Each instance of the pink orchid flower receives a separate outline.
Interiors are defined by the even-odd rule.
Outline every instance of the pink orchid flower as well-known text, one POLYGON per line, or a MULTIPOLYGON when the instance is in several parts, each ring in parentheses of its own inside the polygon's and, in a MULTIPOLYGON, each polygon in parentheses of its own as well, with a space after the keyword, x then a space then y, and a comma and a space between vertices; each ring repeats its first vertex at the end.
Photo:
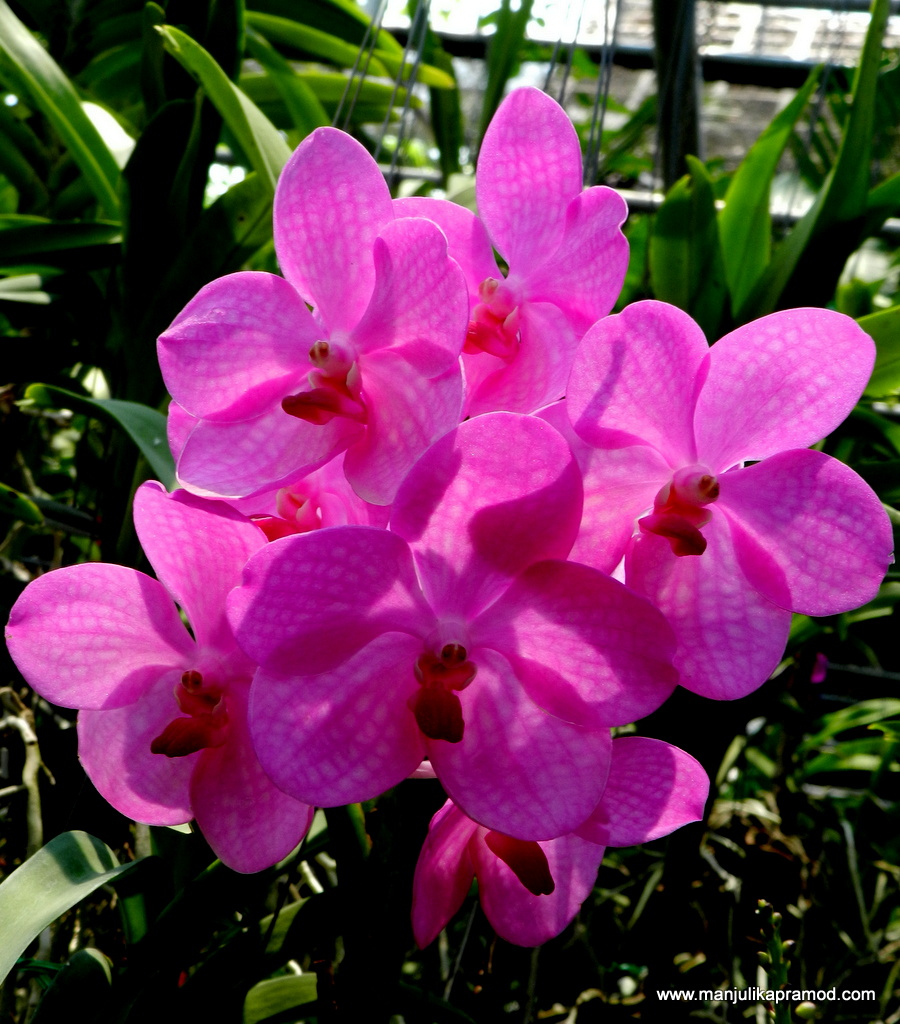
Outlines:
POLYGON ((822 616, 850 610, 874 598, 891 558, 892 538, 889 520, 874 492, 847 465, 808 447, 835 429, 850 412, 864 388, 873 367, 874 343, 850 318, 821 308, 782 311, 740 327, 709 348, 699 327, 684 313, 661 302, 639 302, 595 325, 585 337, 575 361, 566 397, 569 418, 583 441, 596 450, 588 468, 585 529, 589 540, 579 548, 580 557, 607 571, 625 556, 625 582, 661 608, 679 638, 678 667, 684 687, 719 700, 739 697, 760 686, 776 667, 787 640, 791 612, 822 616))
POLYGON ((313 809, 280 792, 266 777, 252 748, 247 721, 247 701, 255 666, 237 647, 224 614, 225 595, 237 584, 245 561, 266 544, 257 528, 220 503, 209 503, 180 491, 169 496, 158 483, 146 483, 135 494, 134 519, 140 541, 159 579, 119 565, 87 563, 56 570, 31 582, 14 606, 6 633, 11 653, 26 680, 42 697, 62 706, 81 709, 78 718, 79 757, 98 790, 117 810, 135 820, 158 825, 182 824, 194 818, 218 857, 235 870, 254 873, 279 861, 297 845, 310 825, 313 809), (193 637, 181 620, 176 602, 189 619, 193 637))
POLYGON ((413 773, 426 756, 450 796, 471 818, 521 839, 548 839, 570 831, 587 818, 599 799, 609 767, 609 725, 625 723, 658 707, 675 687, 669 658, 673 640, 664 619, 649 603, 594 569, 564 561, 581 518, 581 479, 567 446, 557 432, 536 418, 499 412, 465 422, 424 454, 399 489, 388 530, 347 526, 275 540, 249 561, 242 586, 229 597, 229 614, 239 643, 261 667, 252 687, 250 721, 259 758, 275 784, 299 799, 327 807, 372 798, 413 773))
POLYGON ((579 829, 554 839, 538 842, 515 839, 474 822, 449 800, 433 818, 414 875, 412 918, 415 940, 422 949, 431 942, 461 907, 475 877, 480 901, 488 920, 501 938, 521 946, 537 946, 560 934, 573 919, 592 890, 606 847, 628 846, 656 839, 703 817, 709 784, 704 770, 694 758, 678 748, 658 740, 639 737, 624 737, 613 740, 610 772, 598 805, 579 829))
POLYGON ((610 312, 621 290, 628 262, 628 245, 620 229, 628 213, 624 201, 607 187, 582 188, 582 159, 578 136, 564 111, 551 97, 533 87, 513 91, 500 105, 484 137, 477 166, 476 191, 480 219, 462 207, 443 200, 416 198, 395 200, 397 215, 427 217, 439 224, 449 240, 450 254, 464 270, 470 293, 470 321, 463 359, 469 393, 467 411, 473 415, 500 409, 528 413, 562 396, 577 344, 590 325, 610 312), (494 258, 492 244, 510 267, 505 279, 494 258))
POLYGON ((177 471, 183 486, 200 495, 238 498, 290 484, 346 449, 344 469, 357 494, 373 504, 389 504, 400 481, 422 450, 459 422, 463 395, 459 358, 467 323, 466 287, 459 267, 447 256, 447 241, 436 225, 421 219, 395 218, 388 189, 375 162, 359 143, 338 130, 322 127, 303 141, 286 165, 277 186, 274 211, 274 246, 285 277, 242 271, 206 285, 159 338, 159 363, 172 398, 194 422, 189 432, 179 425, 177 471))

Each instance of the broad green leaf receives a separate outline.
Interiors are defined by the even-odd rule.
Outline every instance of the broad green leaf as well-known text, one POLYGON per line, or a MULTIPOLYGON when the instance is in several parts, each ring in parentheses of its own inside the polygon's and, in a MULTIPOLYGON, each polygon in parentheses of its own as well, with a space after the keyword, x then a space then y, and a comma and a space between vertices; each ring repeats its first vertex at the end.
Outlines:
POLYGON ((859 318, 857 322, 861 328, 873 338, 876 346, 876 357, 874 370, 865 392, 870 397, 881 397, 900 392, 900 305, 859 318))
POLYGON ((0 262, 4 266, 27 264, 41 264, 89 269, 108 265, 115 260, 119 252, 118 245, 123 238, 120 224, 105 222, 60 222, 30 218, 27 223, 17 216, 0 216, 0 262))
POLYGON ((890 7, 889 0, 873 0, 870 22, 852 88, 853 99, 837 158, 813 204, 786 239, 778 246, 771 261, 741 309, 739 319, 745 321, 760 317, 786 305, 825 305, 831 297, 846 259, 860 242, 868 203, 868 178, 877 82, 882 60, 882 41, 890 7))
POLYGON ((331 124, 331 120, 316 96, 303 79, 299 77, 290 64, 264 37, 250 27, 247 31, 247 44, 249 52, 269 74, 287 109, 296 130, 302 138, 311 133, 315 128, 331 124))
POLYGON ((656 298, 677 305, 697 321, 710 341, 718 339, 726 297, 726 287, 717 226, 715 200, 712 182, 703 164, 695 158, 688 156, 690 173, 674 185, 655 216, 649 247, 650 284, 656 298))
POLYGON ((771 241, 771 219, 769 211, 771 183, 780 159, 798 119, 805 109, 818 83, 820 71, 817 67, 794 98, 771 122, 752 146, 732 178, 725 196, 725 205, 718 218, 721 248, 730 296, 732 314, 736 314, 769 261, 771 241))
POLYGON ((84 948, 76 951, 59 971, 38 1005, 30 1024, 68 1024, 72 1019, 72 1006, 79 1006, 79 1024, 100 1024, 100 1011, 110 993, 112 984, 112 974, 109 959, 98 949, 84 948))
POLYGON ((25 398, 40 408, 65 408, 112 423, 125 430, 138 447, 159 481, 170 490, 175 484, 174 464, 168 446, 166 432, 166 417, 158 411, 139 403, 114 399, 95 399, 73 393, 61 388, 42 384, 33 384, 26 389, 25 398))
POLYGON ((175 27, 168 25, 157 27, 167 51, 179 61, 185 69, 197 79, 243 149, 251 166, 274 192, 279 173, 290 155, 290 149, 275 127, 241 89, 236 86, 202 46, 175 27))
POLYGON ((864 233, 867 238, 878 231, 888 217, 895 215, 900 209, 900 171, 869 191, 866 208, 866 220, 864 233))
POLYGON ((30 102, 44 114, 61 138, 84 175, 97 201, 108 216, 114 218, 118 215, 120 173, 113 157, 99 133, 84 111, 74 87, 53 59, 12 11, 5 0, 0 0, 0 49, 13 64, 14 72, 30 102))
MULTIPOLYGON (((385 82, 364 80, 359 87, 354 113, 354 120, 362 120, 361 109, 374 108, 379 111, 379 119, 383 119, 384 114, 393 101, 400 104, 406 101, 406 91, 401 88, 394 97, 394 85, 385 82)), ((307 84, 326 109, 330 109, 340 102, 346 89, 347 80, 344 75, 336 73, 298 71, 297 76, 307 84)), ((268 75, 247 74, 240 77, 239 84, 243 92, 255 103, 261 105, 280 101, 277 87, 268 75)), ((414 109, 422 106, 421 101, 413 94, 411 104, 414 109)))
POLYGON ((43 516, 39 508, 26 496, 6 484, 0 483, 0 513, 31 525, 40 525, 43 521, 43 516))
POLYGON ((257 1024, 277 1015, 286 1013, 316 1000, 316 977, 313 973, 281 977, 262 981, 248 991, 244 1004, 243 1017, 244 1024, 257 1024))
POLYGON ((119 866, 115 855, 103 842, 84 832, 72 831, 57 836, 14 871, 0 885, 0 919, 4 923, 0 935, 0 982, 6 977, 23 951, 54 920, 100 886, 108 883, 131 868, 131 864, 119 866))

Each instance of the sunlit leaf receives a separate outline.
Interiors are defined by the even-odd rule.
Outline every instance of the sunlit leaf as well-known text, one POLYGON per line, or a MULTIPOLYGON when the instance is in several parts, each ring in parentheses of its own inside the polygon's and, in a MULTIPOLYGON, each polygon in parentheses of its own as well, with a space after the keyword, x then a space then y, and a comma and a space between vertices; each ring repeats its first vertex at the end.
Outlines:
POLYGON ((268 1019, 314 1002, 316 998, 316 975, 311 973, 266 980, 255 985, 247 994, 244 1005, 243 1018, 244 1024, 257 1024, 268 1019))
POLYGON ((54 920, 100 886, 109 883, 132 865, 119 866, 115 855, 104 843, 87 833, 74 831, 64 833, 54 838, 0 883, 0 919, 4 923, 0 933, 0 982, 6 977, 23 951, 54 920))
POLYGON ((0 483, 0 514, 5 515, 32 525, 40 525, 43 521, 43 515, 38 507, 29 498, 6 484, 0 483))
POLYGON ((866 389, 866 394, 872 397, 883 397, 900 391, 900 305, 858 319, 858 324, 874 339, 876 346, 876 358, 874 370, 866 389))
POLYGON ((166 434, 166 417, 158 411, 139 403, 114 399, 96 399, 78 395, 61 388, 42 384, 33 384, 26 389, 25 397, 40 408, 65 408, 112 423, 125 430, 138 447, 159 481, 171 490, 175 483, 174 463, 169 450, 166 434))

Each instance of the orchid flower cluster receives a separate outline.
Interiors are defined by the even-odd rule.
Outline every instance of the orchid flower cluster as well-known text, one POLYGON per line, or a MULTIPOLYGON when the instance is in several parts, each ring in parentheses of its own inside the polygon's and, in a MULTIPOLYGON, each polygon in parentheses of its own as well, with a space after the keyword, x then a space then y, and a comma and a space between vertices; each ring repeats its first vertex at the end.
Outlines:
POLYGON ((786 310, 740 328, 711 346, 686 314, 659 301, 640 302, 610 316, 626 272, 625 203, 607 187, 583 188, 579 139, 561 107, 536 89, 520 89, 506 97, 484 138, 475 185, 480 216, 440 199, 392 199, 378 167, 361 145, 337 129, 319 128, 298 147, 279 180, 274 207, 274 244, 283 275, 238 272, 206 285, 158 340, 161 371, 171 394, 170 437, 181 490, 146 482, 134 497, 134 525, 157 578, 117 565, 79 564, 35 579, 14 607, 8 630, 10 650, 28 682, 46 699, 78 710, 80 760, 102 795, 132 819, 164 826, 195 820, 218 856, 237 871, 254 872, 283 859, 305 836, 314 808, 370 800, 412 775, 437 777, 449 798, 432 822, 414 879, 413 929, 420 946, 431 941, 461 906, 475 876, 485 912, 500 936, 522 945, 538 944, 562 931, 591 890, 605 848, 652 840, 702 816, 709 781, 693 757, 665 742, 612 732, 659 708, 678 684, 714 699, 738 698, 764 683, 783 655, 792 611, 827 616, 872 599, 892 556, 890 522, 872 490, 846 466, 811 447, 847 417, 872 372, 874 343, 850 318, 822 309, 786 310))

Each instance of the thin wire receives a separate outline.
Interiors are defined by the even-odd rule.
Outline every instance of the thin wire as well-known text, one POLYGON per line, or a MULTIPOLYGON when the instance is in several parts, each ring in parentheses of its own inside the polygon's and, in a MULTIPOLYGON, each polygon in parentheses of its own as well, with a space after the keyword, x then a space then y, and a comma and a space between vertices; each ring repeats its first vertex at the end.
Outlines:
MULTIPOLYGON (((573 61, 574 52, 580 31, 586 4, 586 0, 582 0, 574 32, 572 38, 567 47, 567 55, 562 78, 557 99, 562 106, 565 98, 565 93, 573 61)), ((570 20, 567 11, 567 25, 570 20)))
POLYGON ((359 97, 362 85, 366 77, 381 28, 387 5, 387 0, 379 0, 375 15, 367 24, 365 33, 346 83, 332 122, 332 127, 337 127, 349 92, 356 85, 344 119, 341 129, 346 130, 359 97), (359 65, 365 56, 362 69, 359 65))
POLYGON ((604 23, 604 41, 601 56, 601 62, 593 108, 584 165, 584 185, 593 185, 597 178, 605 115, 608 105, 614 54, 616 46, 620 7, 620 0, 615 0, 615 9, 613 15, 612 27, 610 31, 610 0, 605 0, 604 23))
POLYGON ((401 148, 406 134, 406 127, 412 101, 412 92, 422 60, 423 43, 429 22, 430 8, 430 0, 419 0, 404 50, 402 60, 378 139, 374 155, 376 162, 380 155, 400 86, 404 84, 406 89, 404 105, 400 117, 396 144, 393 153, 388 177, 390 185, 394 178, 401 148), (411 50, 415 53, 405 81, 404 76, 407 66, 407 57, 411 50))

